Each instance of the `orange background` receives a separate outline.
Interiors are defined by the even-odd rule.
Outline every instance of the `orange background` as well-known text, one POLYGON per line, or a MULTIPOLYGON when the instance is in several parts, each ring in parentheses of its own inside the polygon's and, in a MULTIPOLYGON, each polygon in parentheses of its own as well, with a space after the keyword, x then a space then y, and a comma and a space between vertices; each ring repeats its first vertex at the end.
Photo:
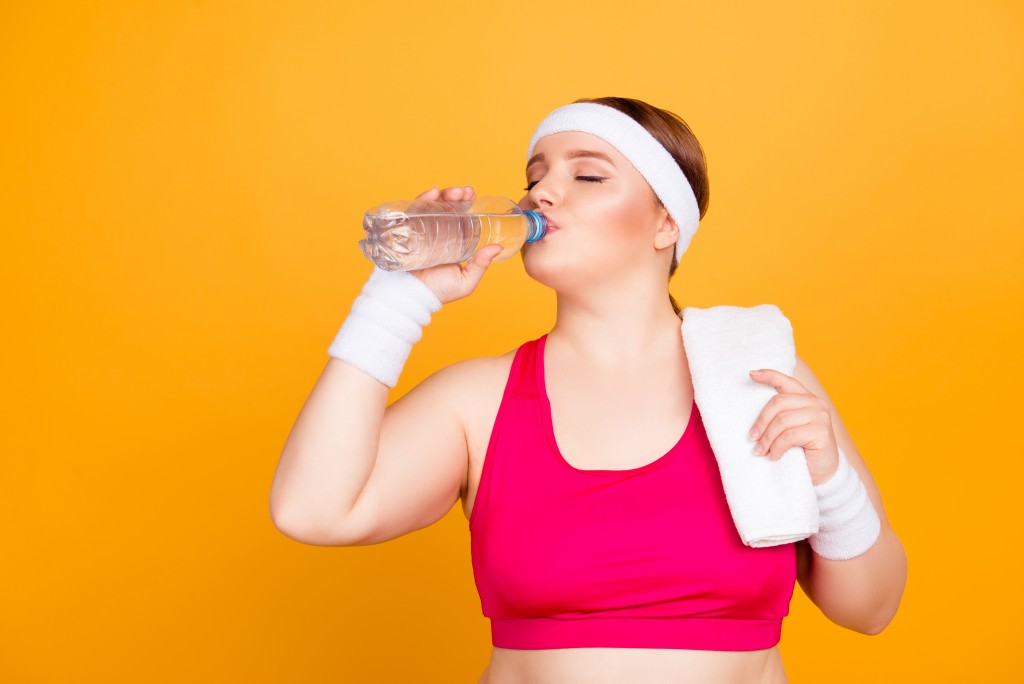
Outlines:
MULTIPOLYGON (((625 94, 676 111, 692 126, 710 158, 711 206, 670 288, 682 306, 777 304, 793 323, 798 351, 825 385, 880 486, 891 522, 908 550, 910 579, 900 612, 883 634, 869 638, 831 624, 797 589, 780 647, 792 682, 1006 681, 1019 675, 1021 456, 1011 425, 1020 423, 1024 182, 1024 10, 1018 2, 771 3, 519 1, 514 3, 192 2, 5 3, 0 10, 0 107, 4 410, 0 518, 5 550, 0 572, 0 681, 476 682, 489 656, 489 634, 472 579, 467 524, 458 505, 436 525, 384 544, 357 548, 306 547, 279 534, 267 512, 270 482, 287 433, 327 359, 326 350, 371 268, 356 247, 363 209, 386 200, 409 198, 433 185, 473 184, 481 195, 521 196, 526 143, 544 113, 579 97, 625 94)), ((417 343, 392 400, 440 367, 469 356, 502 353, 550 329, 554 298, 513 260, 495 265, 475 294, 440 311, 417 343)))

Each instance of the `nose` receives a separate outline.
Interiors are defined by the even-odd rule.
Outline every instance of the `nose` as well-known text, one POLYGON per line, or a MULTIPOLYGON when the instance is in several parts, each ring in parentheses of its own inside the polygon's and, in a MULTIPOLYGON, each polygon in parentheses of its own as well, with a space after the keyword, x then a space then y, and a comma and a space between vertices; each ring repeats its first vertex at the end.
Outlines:
POLYGON ((551 207, 555 205, 559 198, 559 192, 552 181, 549 181, 551 174, 547 175, 534 184, 524 199, 534 206, 541 207, 551 207))

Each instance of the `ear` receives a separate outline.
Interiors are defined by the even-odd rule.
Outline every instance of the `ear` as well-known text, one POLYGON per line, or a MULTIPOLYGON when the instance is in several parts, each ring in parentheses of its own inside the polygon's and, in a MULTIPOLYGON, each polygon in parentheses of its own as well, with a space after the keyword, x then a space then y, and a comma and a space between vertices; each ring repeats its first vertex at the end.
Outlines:
POLYGON ((660 208, 661 213, 659 226, 655 235, 654 247, 658 250, 674 245, 678 242, 679 236, 679 230, 676 223, 666 209, 660 208))

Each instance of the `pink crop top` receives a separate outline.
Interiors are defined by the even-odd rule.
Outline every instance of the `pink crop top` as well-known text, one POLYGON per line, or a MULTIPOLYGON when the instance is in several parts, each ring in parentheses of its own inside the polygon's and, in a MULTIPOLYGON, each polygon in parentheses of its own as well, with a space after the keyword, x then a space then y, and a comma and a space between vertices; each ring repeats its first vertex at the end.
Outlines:
POLYGON ((744 651, 768 648, 780 642, 782 618, 787 615, 796 577, 795 544, 753 549, 743 544, 731 519, 717 465, 695 403, 680 441, 666 454, 646 465, 626 470, 580 470, 563 459, 555 441, 544 377, 545 335, 518 348, 492 432, 469 525, 473 571, 484 615, 491 620, 492 645, 510 649, 545 649, 587 647, 630 647, 744 651))

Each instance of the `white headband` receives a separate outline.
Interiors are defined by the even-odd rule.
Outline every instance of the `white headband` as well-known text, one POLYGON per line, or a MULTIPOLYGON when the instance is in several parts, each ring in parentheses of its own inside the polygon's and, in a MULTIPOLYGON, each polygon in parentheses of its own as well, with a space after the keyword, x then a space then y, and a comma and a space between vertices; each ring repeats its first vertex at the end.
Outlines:
POLYGON ((532 156, 534 148, 539 139, 550 134, 571 131, 585 132, 597 136, 610 144, 628 160, 645 179, 677 224, 680 232, 674 253, 677 261, 685 251, 699 224, 699 208, 693 191, 685 175, 667 150, 642 126, 629 116, 611 107, 594 103, 573 103, 556 108, 539 124, 529 144, 527 160, 532 156))

